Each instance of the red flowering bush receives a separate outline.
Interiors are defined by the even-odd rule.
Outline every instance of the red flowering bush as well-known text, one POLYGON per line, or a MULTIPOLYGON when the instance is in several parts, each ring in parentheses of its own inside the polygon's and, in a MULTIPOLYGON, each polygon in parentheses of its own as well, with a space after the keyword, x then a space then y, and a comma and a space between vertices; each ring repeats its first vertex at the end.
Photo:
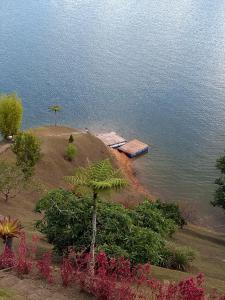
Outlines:
POLYGON ((6 246, 7 247, 4 247, 2 254, 0 256, 0 269, 10 268, 14 266, 15 266, 16 262, 15 256, 12 250, 6 246))
POLYGON ((20 240, 18 249, 16 257, 16 261, 15 268, 16 272, 20 275, 24 274, 28 274, 31 270, 32 266, 32 262, 29 257, 30 255, 28 247, 26 241, 26 237, 24 232, 22 232, 20 236, 20 240))
POLYGON ((44 254, 43 255, 42 259, 38 261, 36 265, 42 277, 47 280, 48 283, 52 283, 53 282, 52 269, 52 254, 49 252, 48 252, 44 254))
MULTIPOLYGON (((61 281, 64 287, 75 284, 80 287, 80 289, 87 292, 100 300, 209 300, 225 300, 225 296, 219 295, 215 289, 209 294, 203 287, 205 279, 203 274, 199 274, 195 277, 185 279, 177 283, 167 281, 163 282, 159 281, 151 275, 151 266, 148 264, 141 264, 133 266, 129 260, 122 257, 118 259, 108 257, 104 252, 100 252, 96 258, 95 273, 93 277, 90 273, 89 268, 90 257, 89 253, 77 253, 70 250, 68 256, 63 258, 60 268, 61 281)), ((52 254, 48 252, 43 255, 42 259, 36 262, 36 264, 33 263, 36 251, 38 238, 34 236, 32 246, 28 247, 26 241, 25 234, 21 234, 20 241, 18 248, 15 253, 5 246, 0 258, 0 268, 11 268, 15 270, 18 275, 27 274, 31 271, 32 265, 35 266, 45 280, 49 283, 53 282, 52 254)))
POLYGON ((70 283, 75 282, 79 285, 81 289, 93 295, 98 299, 105 300, 146 300, 150 299, 157 300, 204 300, 208 299, 215 300, 225 300, 225 298, 221 297, 215 292, 210 295, 203 289, 204 275, 201 273, 195 277, 183 280, 178 283, 161 282, 151 276, 151 266, 148 264, 133 266, 131 265, 130 261, 122 257, 118 259, 112 258, 108 258, 104 252, 100 252, 96 259, 95 275, 91 276, 89 273, 89 255, 81 255, 74 253, 70 253, 69 257, 63 260, 63 263, 61 267, 61 274, 63 285, 66 286, 70 283))

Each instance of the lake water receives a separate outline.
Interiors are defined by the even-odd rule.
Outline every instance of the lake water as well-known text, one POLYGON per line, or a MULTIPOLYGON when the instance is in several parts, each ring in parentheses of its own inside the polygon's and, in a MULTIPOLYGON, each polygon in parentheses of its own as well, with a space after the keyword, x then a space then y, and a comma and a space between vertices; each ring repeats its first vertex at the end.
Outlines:
POLYGON ((225 147, 225 1, 221 0, 138 0, 28 0, 0 0, 0 93, 15 91, 22 97, 25 107, 24 128, 52 122, 54 117, 48 112, 48 106, 55 103, 62 105, 64 109, 60 116, 60 122, 77 127, 87 127, 96 132, 114 130, 128 138, 138 138, 152 145, 150 153, 135 161, 138 175, 144 184, 155 194, 163 199, 189 202, 200 208, 201 213, 199 220, 206 225, 214 224, 221 229, 225 221, 222 211, 211 207, 209 203, 213 198, 214 180, 218 175, 215 169, 215 161, 225 147))

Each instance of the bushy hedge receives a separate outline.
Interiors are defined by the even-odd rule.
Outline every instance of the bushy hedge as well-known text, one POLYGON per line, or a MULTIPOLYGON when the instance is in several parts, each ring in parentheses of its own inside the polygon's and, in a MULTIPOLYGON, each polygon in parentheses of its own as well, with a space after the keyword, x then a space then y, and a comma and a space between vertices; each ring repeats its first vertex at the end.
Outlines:
POLYGON ((69 143, 66 148, 65 151, 65 158, 70 161, 72 161, 75 157, 77 153, 77 148, 71 143, 69 143))
MULTIPOLYGON (((150 202, 146 201, 133 209, 125 209, 122 205, 109 202, 98 201, 97 226, 97 236, 96 245, 98 250, 104 250, 108 255, 118 257, 123 256, 130 259, 134 263, 141 263, 150 262, 153 264, 165 266, 169 251, 166 246, 165 239, 173 233, 177 227, 176 222, 172 219, 166 218, 163 212, 150 202)), ((49 242, 53 244, 57 252, 61 253, 71 246, 73 246, 77 249, 84 249, 89 250, 91 231, 91 209, 92 199, 88 198, 78 198, 72 193, 62 189, 58 189, 50 192, 37 203, 36 211, 44 213, 43 219, 37 222, 37 228, 47 236, 49 242)))

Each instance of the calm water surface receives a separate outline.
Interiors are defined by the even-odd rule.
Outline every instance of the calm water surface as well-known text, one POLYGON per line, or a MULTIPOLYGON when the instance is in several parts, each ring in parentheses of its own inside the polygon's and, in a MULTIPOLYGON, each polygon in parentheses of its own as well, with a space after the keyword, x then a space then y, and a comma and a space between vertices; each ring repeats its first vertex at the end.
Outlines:
POLYGON ((78 127, 89 127, 94 131, 104 131, 113 129, 128 138, 136 137, 152 145, 151 153, 135 162, 138 175, 146 186, 150 187, 152 192, 166 200, 187 201, 201 208, 200 221, 206 225, 214 223, 217 227, 225 223, 222 212, 211 207, 209 203, 213 196, 213 181, 218 174, 214 167, 216 158, 225 147, 225 0, 160 0, 103 0, 0 0, 0 92, 16 91, 23 99, 25 108, 24 128, 52 122, 52 117, 47 109, 49 105, 57 103, 63 106, 64 110, 60 117, 62 123, 78 127))

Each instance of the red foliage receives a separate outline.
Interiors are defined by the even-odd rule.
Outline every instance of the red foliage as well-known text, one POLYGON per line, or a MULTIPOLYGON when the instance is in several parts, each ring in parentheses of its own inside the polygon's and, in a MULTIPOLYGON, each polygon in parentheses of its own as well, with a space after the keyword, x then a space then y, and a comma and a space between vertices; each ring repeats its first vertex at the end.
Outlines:
POLYGON ((66 287, 67 286, 73 281, 74 277, 74 268, 72 263, 70 259, 64 257, 63 262, 60 268, 61 273, 61 277, 63 285, 64 286, 66 287))
POLYGON ((36 265, 43 278, 47 280, 49 284, 53 282, 52 269, 52 254, 49 252, 48 252, 44 254, 43 255, 42 259, 38 261, 36 265))
MULTIPOLYGON (((112 258, 108 258, 104 252, 100 252, 96 258, 95 275, 91 276, 89 270, 90 254, 80 254, 70 250, 68 257, 64 257, 60 270, 62 283, 65 287, 71 284, 75 284, 79 286, 81 290, 86 291, 100 300, 185 300, 225 300, 225 296, 220 296, 215 289, 209 295, 203 287, 204 281, 204 275, 201 273, 194 277, 182 280, 178 283, 172 283, 168 281, 162 282, 151 276, 151 267, 149 264, 132 266, 129 260, 122 257, 118 259, 112 258)), ((32 263, 31 259, 35 256, 38 238, 34 236, 32 248, 28 248, 26 243, 25 234, 21 234, 19 246, 15 254, 9 248, 5 247, 0 257, 0 268, 8 268, 12 267, 19 275, 23 274, 27 274, 31 271, 32 263)), ((43 255, 42 259, 37 262, 36 266, 44 279, 51 283, 53 282, 52 265, 52 254, 49 252, 43 255)))
POLYGON ((30 273, 32 267, 32 263, 30 259, 29 258, 29 253, 26 241, 25 233, 23 231, 20 236, 20 241, 17 253, 15 269, 16 271, 19 275, 26 274, 30 273))
POLYGON ((10 249, 6 246, 7 247, 4 247, 2 254, 0 256, 0 269, 10 268, 14 266, 15 266, 16 262, 15 256, 12 250, 10 249))
POLYGON ((204 282, 204 275, 201 273, 194 278, 190 278, 180 281, 179 283, 161 282, 151 276, 151 266, 148 264, 132 267, 130 261, 123 258, 116 259, 112 258, 108 258, 104 252, 98 254, 96 259, 95 276, 90 276, 88 269, 89 263, 89 255, 80 255, 73 253, 73 259, 71 259, 71 252, 68 259, 64 259, 61 269, 62 280, 64 285, 74 281, 79 285, 81 289, 91 294, 101 300, 146 300, 150 299, 161 300, 203 300, 207 299, 216 300, 225 300, 225 298, 221 298, 215 293, 208 296, 202 286, 204 282))

